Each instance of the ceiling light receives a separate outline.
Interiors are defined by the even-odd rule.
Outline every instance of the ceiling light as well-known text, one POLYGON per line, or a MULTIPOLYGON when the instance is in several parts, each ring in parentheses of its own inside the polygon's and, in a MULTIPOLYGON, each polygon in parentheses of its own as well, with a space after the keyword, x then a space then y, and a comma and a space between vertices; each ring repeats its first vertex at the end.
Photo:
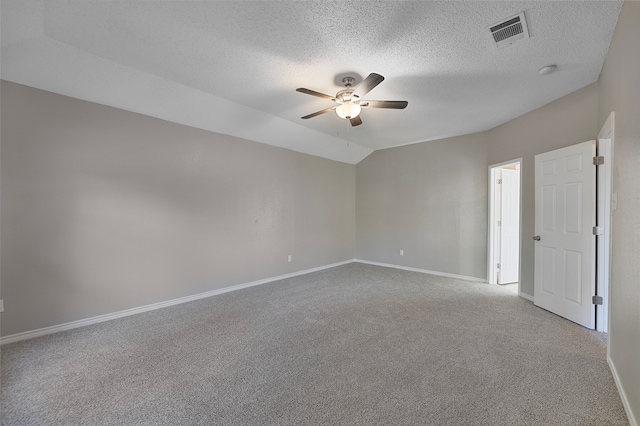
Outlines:
POLYGON ((550 65, 542 67, 539 71, 539 74, 542 75, 547 75, 552 73, 556 71, 558 67, 556 66, 558 65, 552 64, 554 65, 550 65))
POLYGON ((356 117, 360 114, 361 110, 360 105, 353 103, 345 103, 338 106, 335 110, 338 116, 344 119, 351 119, 356 117))

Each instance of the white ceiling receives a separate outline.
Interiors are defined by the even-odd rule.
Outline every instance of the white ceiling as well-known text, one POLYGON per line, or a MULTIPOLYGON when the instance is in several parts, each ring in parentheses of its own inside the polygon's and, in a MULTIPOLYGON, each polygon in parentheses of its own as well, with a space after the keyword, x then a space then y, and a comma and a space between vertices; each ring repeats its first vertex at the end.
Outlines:
POLYGON ((374 150, 488 130, 598 80, 621 7, 622 1, 527 1, 507 2, 445 1, 171 1, 3 0, 1 6, 1 75, 3 79, 176 122, 349 163, 357 163, 374 150), (305 121, 302 116, 333 105, 330 101, 295 92, 300 86, 332 95, 341 89, 340 77, 353 74, 359 81, 373 71, 386 79, 364 98, 371 100, 408 100, 406 110, 365 109, 361 114, 363 125, 354 128, 331 112, 305 121), (524 10, 531 37, 499 50, 494 46, 489 27, 524 10), (558 64, 558 72, 545 76, 538 75, 538 69, 547 64, 558 64))

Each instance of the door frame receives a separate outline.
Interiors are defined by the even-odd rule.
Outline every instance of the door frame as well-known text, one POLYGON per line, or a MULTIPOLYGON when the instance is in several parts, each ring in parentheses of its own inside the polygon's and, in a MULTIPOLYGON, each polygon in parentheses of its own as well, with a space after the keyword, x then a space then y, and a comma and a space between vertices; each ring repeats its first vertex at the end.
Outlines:
POLYGON ((612 192, 613 180, 613 156, 615 115, 612 111, 598 134, 597 143, 597 155, 605 157, 604 164, 599 166, 597 172, 597 226, 603 227, 603 234, 597 237, 596 248, 596 263, 597 267, 596 284, 596 294, 603 297, 603 305, 596 305, 596 331, 608 332, 610 313, 610 285, 611 243, 612 211, 617 208, 616 194, 612 192))
POLYGON ((487 275, 487 283, 497 285, 497 271, 495 253, 496 243, 495 239, 496 230, 497 212, 495 207, 496 197, 496 182, 497 170, 507 165, 516 163, 519 164, 520 176, 519 201, 519 231, 520 237, 518 263, 518 295, 521 295, 522 257, 522 189, 523 157, 490 165, 488 168, 488 186, 489 190, 488 211, 488 228, 487 275))

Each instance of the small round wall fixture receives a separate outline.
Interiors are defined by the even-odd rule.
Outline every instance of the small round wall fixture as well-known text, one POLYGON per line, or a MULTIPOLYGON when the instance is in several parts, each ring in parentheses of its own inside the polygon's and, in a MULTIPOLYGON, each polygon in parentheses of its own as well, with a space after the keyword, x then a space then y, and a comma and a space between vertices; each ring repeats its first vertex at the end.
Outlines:
POLYGON ((554 64, 550 65, 548 65, 543 67, 539 70, 539 74, 542 75, 547 75, 552 73, 556 71, 558 67, 554 64))

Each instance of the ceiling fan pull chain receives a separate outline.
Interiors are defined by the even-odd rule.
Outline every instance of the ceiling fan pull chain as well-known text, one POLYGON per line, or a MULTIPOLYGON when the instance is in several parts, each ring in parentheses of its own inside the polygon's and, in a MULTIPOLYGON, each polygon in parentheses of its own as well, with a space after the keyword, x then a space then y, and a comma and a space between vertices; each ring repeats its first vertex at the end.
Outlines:
POLYGON ((345 122, 347 129, 346 146, 349 147, 350 145, 349 136, 350 132, 350 128, 351 126, 349 121, 347 120, 345 120, 345 122))

